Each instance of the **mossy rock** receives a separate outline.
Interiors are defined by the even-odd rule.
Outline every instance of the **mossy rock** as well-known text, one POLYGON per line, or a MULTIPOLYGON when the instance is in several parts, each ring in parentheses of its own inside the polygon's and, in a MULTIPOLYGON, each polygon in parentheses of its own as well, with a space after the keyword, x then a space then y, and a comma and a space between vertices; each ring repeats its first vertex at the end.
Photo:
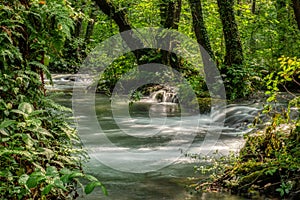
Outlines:
POLYGON ((200 113, 205 114, 210 112, 211 108, 211 98, 197 98, 199 106, 200 113))
POLYGON ((199 112, 196 109, 197 108, 199 108, 199 111, 201 114, 206 114, 210 112, 211 108, 211 98, 196 98, 191 101, 189 102, 183 102, 183 103, 186 107, 191 109, 192 111, 199 112))

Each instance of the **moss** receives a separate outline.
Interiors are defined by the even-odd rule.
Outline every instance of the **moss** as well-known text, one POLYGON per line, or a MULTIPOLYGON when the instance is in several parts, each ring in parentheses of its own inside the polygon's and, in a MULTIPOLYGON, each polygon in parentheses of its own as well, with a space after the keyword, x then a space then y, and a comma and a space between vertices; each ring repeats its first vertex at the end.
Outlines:
POLYGON ((199 109, 200 113, 205 114, 210 112, 211 108, 211 98, 197 98, 197 101, 199 102, 195 102, 193 103, 198 103, 199 105, 199 109))
POLYGON ((291 141, 292 136, 299 134, 296 130, 292 131, 291 134, 282 134, 273 130, 266 129, 265 135, 259 135, 248 137, 245 146, 241 150, 237 161, 228 169, 226 173, 218 177, 214 182, 223 187, 228 188, 234 193, 245 194, 258 193, 268 195, 273 195, 277 196, 281 194, 283 197, 300 196, 297 192, 299 189, 300 176, 298 175, 300 171, 300 163, 299 154, 295 153, 300 151, 299 145, 292 140, 291 141), (291 186, 286 186, 288 182, 291 186), (268 135, 272 135, 271 139, 268 135), (283 192, 280 193, 281 189, 283 192))
MULTIPOLYGON (((235 194, 238 194, 252 198, 256 198, 258 194, 261 195, 291 199, 300 199, 300 161, 299 157, 300 153, 300 144, 298 140, 300 132, 299 123, 299 118, 298 121, 298 125, 291 124, 290 127, 294 127, 293 129, 283 132, 278 127, 279 125, 273 124, 269 125, 264 131, 253 135, 247 136, 245 146, 241 149, 237 158, 228 165, 228 161, 220 160, 218 163, 225 166, 220 169, 209 184, 209 189, 228 190, 235 194)), ((201 184, 198 184, 196 188, 201 190, 201 184)), ((208 187, 206 183, 204 190, 208 187)))

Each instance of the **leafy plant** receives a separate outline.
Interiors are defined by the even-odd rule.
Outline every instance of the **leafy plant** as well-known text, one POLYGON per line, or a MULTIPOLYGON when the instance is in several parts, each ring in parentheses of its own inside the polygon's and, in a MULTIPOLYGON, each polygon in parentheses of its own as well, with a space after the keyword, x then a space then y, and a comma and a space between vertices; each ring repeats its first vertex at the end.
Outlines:
POLYGON ((288 183, 282 182, 279 189, 278 187, 276 190, 276 191, 280 192, 280 196, 282 197, 286 194, 289 194, 291 189, 293 188, 293 183, 292 185, 291 181, 287 182, 288 183))
POLYGON ((254 92, 256 88, 257 82, 262 81, 261 77, 260 79, 260 74, 251 66, 243 65, 245 66, 235 65, 237 66, 232 66, 228 68, 226 74, 224 74, 224 82, 226 90, 227 96, 228 96, 230 100, 234 100, 238 98, 242 98, 248 96, 254 92))
POLYGON ((263 130, 259 130, 254 134, 246 135, 246 142, 243 148, 241 149, 237 158, 232 160, 230 164, 226 163, 221 166, 214 164, 212 169, 218 168, 222 169, 208 182, 194 185, 197 190, 201 190, 205 186, 211 188, 221 187, 230 190, 231 192, 251 196, 259 194, 274 195, 279 194, 283 197, 299 199, 300 179, 299 173, 300 165, 299 153, 300 147, 300 117, 299 112, 291 118, 291 108, 293 107, 299 110, 300 97, 295 94, 285 110, 281 110, 276 109, 277 96, 279 91, 279 85, 294 81, 299 74, 298 59, 280 58, 281 67, 277 72, 267 77, 268 89, 267 93, 269 96, 267 109, 263 112, 271 116, 270 120, 263 130))
POLYGON ((18 1, 5 1, 0 6, 0 27, 1 32, 0 49, 0 153, 0 199, 61 199, 74 198, 78 197, 77 186, 83 178, 90 180, 89 184, 85 186, 85 192, 90 193, 96 186, 100 186, 105 194, 106 191, 102 184, 95 178, 82 172, 82 164, 87 157, 85 152, 82 148, 80 140, 75 129, 71 127, 70 110, 55 103, 46 96, 43 83, 44 73, 51 78, 47 68, 48 60, 47 55, 53 55, 60 52, 61 44, 68 37, 72 26, 71 11, 67 1, 18 1))

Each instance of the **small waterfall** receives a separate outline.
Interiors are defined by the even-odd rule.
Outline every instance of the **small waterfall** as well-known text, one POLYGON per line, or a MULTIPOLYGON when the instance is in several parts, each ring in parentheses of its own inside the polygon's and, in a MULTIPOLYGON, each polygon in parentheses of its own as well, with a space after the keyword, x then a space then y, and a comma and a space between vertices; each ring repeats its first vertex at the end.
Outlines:
POLYGON ((45 86, 47 90, 54 91, 71 91, 75 88, 84 88, 88 86, 92 83, 93 79, 92 77, 91 77, 87 74, 54 74, 50 75, 52 76, 53 85, 50 84, 50 80, 45 78, 45 86))
POLYGON ((173 91, 175 90, 165 89, 161 89, 157 91, 156 91, 151 94, 149 98, 154 101, 161 103, 161 102, 166 103, 178 103, 178 99, 177 92, 173 91))

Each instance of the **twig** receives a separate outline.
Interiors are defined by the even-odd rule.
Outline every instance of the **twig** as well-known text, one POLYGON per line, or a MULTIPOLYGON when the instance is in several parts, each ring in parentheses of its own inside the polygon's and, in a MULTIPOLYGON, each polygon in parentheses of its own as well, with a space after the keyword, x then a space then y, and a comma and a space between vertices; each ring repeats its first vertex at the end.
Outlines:
POLYGON ((294 77, 293 75, 292 77, 293 81, 297 84, 300 85, 300 84, 294 77))
POLYGON ((288 93, 294 97, 298 97, 297 96, 288 90, 284 84, 283 86, 288 93))

